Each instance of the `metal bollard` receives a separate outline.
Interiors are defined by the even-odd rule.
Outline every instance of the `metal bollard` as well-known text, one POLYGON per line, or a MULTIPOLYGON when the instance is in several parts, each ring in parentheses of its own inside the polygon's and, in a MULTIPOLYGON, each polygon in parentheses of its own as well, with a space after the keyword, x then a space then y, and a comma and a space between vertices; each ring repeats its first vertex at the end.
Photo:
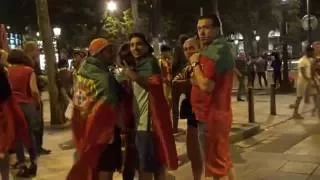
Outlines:
POLYGON ((250 87, 248 89, 248 111, 249 119, 249 123, 255 123, 255 119, 254 104, 253 89, 254 88, 250 87))
POLYGON ((271 85, 270 100, 270 113, 271 115, 275 115, 277 114, 276 111, 276 85, 274 84, 271 85))

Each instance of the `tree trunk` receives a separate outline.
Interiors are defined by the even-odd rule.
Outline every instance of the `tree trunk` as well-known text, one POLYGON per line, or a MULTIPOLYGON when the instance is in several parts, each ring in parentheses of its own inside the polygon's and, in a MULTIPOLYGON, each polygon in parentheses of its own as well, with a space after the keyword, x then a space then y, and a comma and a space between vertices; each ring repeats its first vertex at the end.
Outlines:
POLYGON ((43 47, 45 55, 47 68, 48 84, 49 93, 50 101, 50 119, 51 125, 59 125, 63 123, 63 121, 61 115, 61 111, 59 107, 58 95, 58 91, 56 83, 56 63, 55 50, 53 44, 53 39, 52 30, 49 17, 47 0, 36 0, 37 14, 38 18, 38 22, 40 29, 41 35, 43 42, 43 47))
POLYGON ((152 33, 153 37, 158 37, 159 33, 160 35, 162 34, 161 31, 162 28, 161 23, 161 16, 162 12, 161 14, 162 8, 162 0, 152 0, 153 9, 152 14, 152 33))
POLYGON ((220 15, 219 10, 219 1, 217 0, 212 0, 214 14, 215 13, 218 17, 221 25, 220 30, 221 35, 225 34, 223 32, 223 26, 220 15))
POLYGON ((140 23, 138 22, 140 22, 139 17, 139 11, 138 4, 138 0, 131 0, 131 7, 132 15, 134 23, 134 25, 133 29, 136 33, 137 32, 139 31, 139 27, 140 23))
POLYGON ((248 32, 244 32, 242 33, 244 37, 244 42, 245 50, 246 54, 254 54, 255 52, 253 44, 254 36, 251 30, 246 31, 248 32))

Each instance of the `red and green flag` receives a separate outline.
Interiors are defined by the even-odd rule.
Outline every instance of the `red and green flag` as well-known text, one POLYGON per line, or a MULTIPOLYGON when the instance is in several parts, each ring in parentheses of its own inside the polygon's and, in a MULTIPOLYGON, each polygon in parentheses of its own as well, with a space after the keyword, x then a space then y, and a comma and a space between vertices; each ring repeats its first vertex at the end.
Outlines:
POLYGON ((206 49, 202 50, 201 55, 202 56, 207 59, 213 61, 214 70, 214 75, 215 87, 213 91, 212 98, 212 103, 210 106, 209 113, 207 121, 208 129, 208 133, 206 145, 206 154, 205 158, 206 166, 206 174, 211 175, 225 175, 232 166, 228 146, 229 148, 229 134, 231 129, 232 119, 231 99, 233 82, 234 62, 234 56, 232 52, 232 47, 222 36, 212 42, 206 49))
POLYGON ((148 93, 148 113, 150 116, 152 132, 154 133, 155 141, 158 147, 157 152, 159 156, 160 162, 164 165, 170 170, 176 170, 178 167, 178 161, 176 147, 173 132, 170 113, 170 109, 166 99, 164 95, 162 78, 158 60, 152 56, 148 56, 137 62, 136 66, 136 70, 139 75, 147 78, 147 86, 146 90, 148 93))
POLYGON ((97 59, 90 56, 84 63, 80 69, 77 76, 77 89, 74 96, 74 103, 75 107, 72 122, 72 126, 75 144, 80 158, 72 168, 67 178, 69 180, 95 180, 98 174, 97 169, 98 160, 102 151, 104 150, 112 139, 117 118, 117 110, 120 100, 120 96, 121 88, 114 77, 109 71, 107 66, 97 59))

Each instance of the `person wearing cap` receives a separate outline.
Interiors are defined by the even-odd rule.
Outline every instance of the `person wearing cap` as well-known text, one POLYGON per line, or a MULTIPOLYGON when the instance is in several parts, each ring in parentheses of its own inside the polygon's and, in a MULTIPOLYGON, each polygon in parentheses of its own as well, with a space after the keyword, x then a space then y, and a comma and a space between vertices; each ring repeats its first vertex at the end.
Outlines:
POLYGON ((234 56, 232 50, 232 48, 224 37, 220 35, 220 30, 221 24, 219 18, 215 15, 206 15, 202 16, 198 19, 197 26, 199 38, 202 46, 200 53, 193 54, 189 59, 192 69, 193 74, 191 77, 192 82, 191 99, 192 109, 198 121, 198 132, 201 154, 204 164, 204 169, 203 174, 207 177, 212 177, 216 180, 235 180, 235 174, 230 155, 229 144, 229 135, 231 130, 232 120, 232 115, 231 100, 233 83, 234 67, 234 56))
POLYGON ((147 41, 144 35, 139 33, 134 33, 129 36, 131 54, 134 56, 136 63, 134 71, 125 62, 121 65, 123 69, 122 73, 129 78, 132 82, 133 96, 134 94, 133 106, 136 123, 136 132, 135 141, 138 155, 139 167, 139 178, 145 180, 160 179, 166 179, 166 169, 173 170, 178 169, 178 160, 170 117, 170 111, 169 106, 164 95, 160 68, 157 59, 152 55, 153 49, 147 41))
POLYGON ((118 111, 122 89, 110 70, 110 66, 114 64, 115 59, 114 46, 110 39, 100 38, 92 40, 89 47, 90 55, 83 63, 77 74, 77 87, 73 99, 74 107, 72 119, 72 128, 78 155, 78 160, 73 166, 66 180, 75 180, 79 179, 86 180, 108 180, 113 178, 113 173, 117 170, 121 168, 121 142, 120 131, 116 124, 119 116, 118 111))

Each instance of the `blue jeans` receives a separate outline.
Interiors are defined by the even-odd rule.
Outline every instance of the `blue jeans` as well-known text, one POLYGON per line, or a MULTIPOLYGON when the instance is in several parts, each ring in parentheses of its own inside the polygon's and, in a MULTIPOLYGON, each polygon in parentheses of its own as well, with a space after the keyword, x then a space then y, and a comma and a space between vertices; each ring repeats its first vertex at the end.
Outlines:
MULTIPOLYGON (((19 105, 25 116, 28 126, 29 133, 31 146, 29 147, 28 148, 28 152, 30 157, 30 161, 35 164, 37 157, 37 155, 41 152, 37 152, 39 148, 36 141, 36 133, 39 129, 40 121, 40 115, 36 108, 36 105, 32 103, 23 103, 19 104, 19 105)), ((18 140, 18 144, 17 146, 16 153, 17 159, 19 163, 23 163, 25 162, 24 147, 22 140, 18 140)))

